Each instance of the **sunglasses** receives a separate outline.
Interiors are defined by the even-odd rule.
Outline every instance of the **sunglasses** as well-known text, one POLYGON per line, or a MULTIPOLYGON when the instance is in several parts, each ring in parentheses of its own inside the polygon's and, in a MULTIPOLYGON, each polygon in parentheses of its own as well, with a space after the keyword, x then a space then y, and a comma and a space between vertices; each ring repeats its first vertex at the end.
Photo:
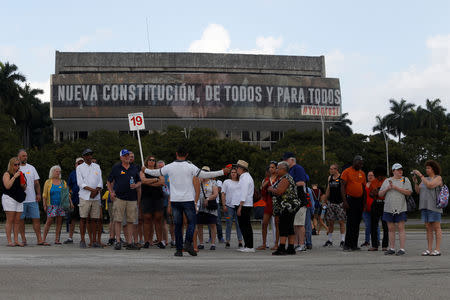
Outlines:
POLYGON ((17 163, 12 164, 15 166, 19 166, 21 164, 17 163))
POLYGON ((151 161, 156 162, 156 159, 150 159, 147 161, 151 161))

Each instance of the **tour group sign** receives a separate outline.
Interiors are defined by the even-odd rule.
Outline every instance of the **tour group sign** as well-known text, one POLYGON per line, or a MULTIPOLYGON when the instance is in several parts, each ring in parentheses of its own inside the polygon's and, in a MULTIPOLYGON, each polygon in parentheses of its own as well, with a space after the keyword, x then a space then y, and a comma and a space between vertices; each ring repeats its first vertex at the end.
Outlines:
POLYGON ((334 88, 307 86, 295 86, 216 84, 138 84, 52 84, 52 105, 56 107, 97 106, 101 107, 118 106, 187 106, 194 107, 198 106, 245 107, 252 107, 297 108, 301 109, 303 115, 311 115, 340 116, 341 94, 340 88, 334 88))

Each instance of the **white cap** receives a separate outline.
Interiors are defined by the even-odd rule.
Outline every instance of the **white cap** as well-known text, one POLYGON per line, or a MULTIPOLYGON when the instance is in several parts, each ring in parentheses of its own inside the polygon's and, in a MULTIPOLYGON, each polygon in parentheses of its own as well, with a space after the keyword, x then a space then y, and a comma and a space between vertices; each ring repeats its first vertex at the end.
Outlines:
POLYGON ((395 163, 392 167, 392 169, 393 171, 399 169, 403 169, 402 165, 399 163, 395 163))

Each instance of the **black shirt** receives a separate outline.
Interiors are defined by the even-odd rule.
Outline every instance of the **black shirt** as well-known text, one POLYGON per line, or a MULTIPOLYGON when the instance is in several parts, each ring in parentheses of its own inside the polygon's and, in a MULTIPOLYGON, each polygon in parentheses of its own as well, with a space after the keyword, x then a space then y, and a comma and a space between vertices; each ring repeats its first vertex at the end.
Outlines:
MULTIPOLYGON (((25 192, 21 185, 20 184, 20 176, 14 180, 13 185, 9 188, 11 189, 6 189, 6 188, 3 183, 3 179, 2 181, 2 185, 4 190, 4 194, 7 195, 16 201, 20 203, 21 203, 25 200, 26 196, 25 192)), ((10 179, 15 175, 12 175, 8 173, 10 179)))
POLYGON ((341 187, 342 181, 340 175, 338 178, 334 179, 333 180, 333 176, 330 176, 329 183, 330 194, 329 199, 330 203, 337 204, 343 203, 341 191, 341 187))
POLYGON ((123 167, 122 162, 113 166, 108 178, 108 182, 114 182, 113 190, 115 191, 116 197, 122 200, 133 201, 137 201, 137 193, 136 189, 130 189, 130 180, 132 177, 135 183, 140 182, 139 170, 137 166, 131 163, 128 169, 123 167))
MULTIPOLYGON (((141 185, 142 189, 142 199, 149 200, 159 200, 163 198, 162 186, 154 187, 156 186, 151 186, 144 184, 141 185)), ((150 179, 153 178, 159 178, 146 174, 144 174, 146 178, 150 179)))

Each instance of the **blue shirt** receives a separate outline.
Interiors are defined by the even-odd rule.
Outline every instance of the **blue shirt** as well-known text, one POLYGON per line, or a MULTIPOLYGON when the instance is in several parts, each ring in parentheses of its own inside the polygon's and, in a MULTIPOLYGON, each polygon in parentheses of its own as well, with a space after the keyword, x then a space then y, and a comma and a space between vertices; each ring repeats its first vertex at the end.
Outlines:
POLYGON ((61 202, 61 198, 62 184, 58 185, 56 185, 52 184, 52 186, 50 190, 50 205, 59 206, 61 202))
POLYGON ((136 183, 140 182, 139 170, 137 166, 133 164, 130 165, 128 169, 125 169, 122 164, 123 163, 118 163, 113 166, 108 178, 108 182, 114 182, 113 189, 116 194, 116 197, 122 200, 133 201, 137 201, 137 193, 136 189, 130 189, 130 179, 133 178, 135 184, 136 183))
POLYGON ((293 178, 295 183, 302 181, 306 183, 307 181, 307 175, 303 167, 297 164, 296 164, 289 169, 289 173, 292 177, 293 178))
POLYGON ((70 174, 68 180, 68 185, 72 192, 71 197, 72 203, 75 205, 79 204, 79 187, 77 183, 76 170, 73 170, 70 174))

